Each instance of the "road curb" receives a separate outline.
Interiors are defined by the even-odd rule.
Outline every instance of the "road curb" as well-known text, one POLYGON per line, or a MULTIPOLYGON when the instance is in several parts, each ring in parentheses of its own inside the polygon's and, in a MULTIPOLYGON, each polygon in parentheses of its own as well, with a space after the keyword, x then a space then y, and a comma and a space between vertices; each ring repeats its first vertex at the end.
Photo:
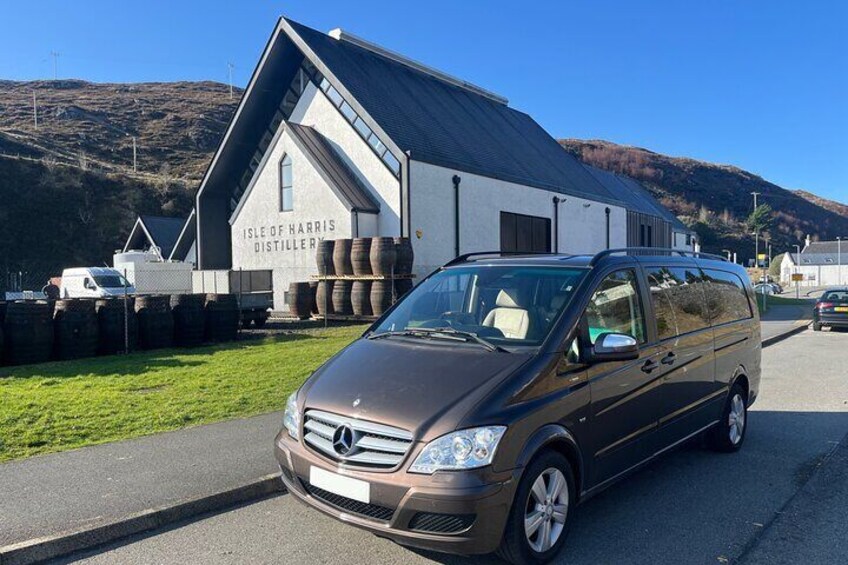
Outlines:
POLYGON ((274 494, 286 492, 279 474, 272 474, 232 489, 180 502, 176 504, 152 508, 113 522, 94 527, 21 542, 0 548, 0 565, 27 565, 53 559, 113 542, 126 537, 152 530, 210 512, 228 508, 274 494))
POLYGON ((802 332, 809 328, 810 321, 805 320, 802 324, 797 325, 791 329, 777 335, 767 338, 762 341, 762 347, 764 348, 779 342, 787 338, 802 332))

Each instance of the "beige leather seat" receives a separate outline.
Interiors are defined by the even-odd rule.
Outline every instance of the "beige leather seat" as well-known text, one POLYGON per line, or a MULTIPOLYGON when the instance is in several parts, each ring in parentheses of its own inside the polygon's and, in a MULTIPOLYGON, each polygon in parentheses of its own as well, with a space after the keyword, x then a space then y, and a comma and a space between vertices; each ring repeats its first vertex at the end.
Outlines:
POLYGON ((483 325, 499 329, 507 338, 518 339, 525 339, 530 326, 530 316, 528 311, 519 306, 516 296, 518 292, 514 289, 502 289, 496 297, 496 307, 489 312, 483 321, 483 325))

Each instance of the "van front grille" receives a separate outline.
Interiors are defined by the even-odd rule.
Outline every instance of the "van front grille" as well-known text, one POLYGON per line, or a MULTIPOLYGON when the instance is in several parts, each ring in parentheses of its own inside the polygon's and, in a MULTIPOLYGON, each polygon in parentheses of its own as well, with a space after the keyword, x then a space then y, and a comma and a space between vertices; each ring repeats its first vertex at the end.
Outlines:
POLYGON ((315 410, 307 410, 304 415, 304 440, 306 444, 333 460, 350 464, 381 468, 393 468, 401 463, 412 445, 412 433, 402 429, 315 410))
POLYGON ((332 506, 344 511, 357 514, 364 517, 380 521, 386 522, 390 521, 394 513, 392 509, 373 504, 364 503, 339 495, 334 494, 314 486, 305 481, 301 481, 304 488, 312 496, 332 506))

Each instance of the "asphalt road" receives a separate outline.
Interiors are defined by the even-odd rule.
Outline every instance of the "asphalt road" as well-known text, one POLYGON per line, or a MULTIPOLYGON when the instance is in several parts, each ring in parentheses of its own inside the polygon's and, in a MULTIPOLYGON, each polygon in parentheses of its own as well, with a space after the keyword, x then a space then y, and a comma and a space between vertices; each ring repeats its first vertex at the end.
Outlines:
MULTIPOLYGON (((676 451, 583 505, 561 559, 562 563, 745 563, 848 562, 848 546, 833 539, 848 539, 848 521, 844 517, 848 493, 848 455, 831 456, 848 432, 848 385, 844 365, 848 332, 805 332, 763 350, 764 375, 760 399, 752 408, 746 445, 739 454, 717 455, 693 443, 676 451)), ((114 545, 74 559, 93 564, 176 563, 439 563, 475 564, 496 562, 493 557, 471 559, 411 551, 326 517, 284 495, 114 545)))

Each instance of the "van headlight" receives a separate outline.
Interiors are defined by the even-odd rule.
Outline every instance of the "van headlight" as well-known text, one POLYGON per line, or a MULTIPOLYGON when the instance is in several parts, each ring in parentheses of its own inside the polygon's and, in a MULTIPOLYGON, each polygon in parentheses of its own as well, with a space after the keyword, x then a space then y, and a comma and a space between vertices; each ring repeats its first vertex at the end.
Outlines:
POLYGON ((288 397, 286 404, 283 421, 284 426, 293 439, 299 439, 299 431, 300 419, 297 407, 297 390, 288 397))
POLYGON ((453 432, 443 436, 427 444, 418 456, 408 471, 413 473, 430 474, 440 470, 464 470, 477 468, 490 465, 499 442, 507 428, 503 426, 487 426, 453 432))

